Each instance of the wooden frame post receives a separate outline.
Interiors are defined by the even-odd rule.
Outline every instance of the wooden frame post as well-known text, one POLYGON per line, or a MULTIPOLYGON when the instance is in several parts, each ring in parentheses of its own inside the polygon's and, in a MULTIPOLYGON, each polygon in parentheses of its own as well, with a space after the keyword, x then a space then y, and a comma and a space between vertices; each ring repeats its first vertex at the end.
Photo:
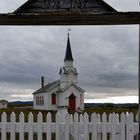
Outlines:
MULTIPOLYGON (((138 48, 139 46, 138 51, 138 119, 139 127, 138 140, 140 140, 140 23, 139 25, 139 44, 138 48)), ((139 2, 139 4, 140 4, 140 3, 139 2)))

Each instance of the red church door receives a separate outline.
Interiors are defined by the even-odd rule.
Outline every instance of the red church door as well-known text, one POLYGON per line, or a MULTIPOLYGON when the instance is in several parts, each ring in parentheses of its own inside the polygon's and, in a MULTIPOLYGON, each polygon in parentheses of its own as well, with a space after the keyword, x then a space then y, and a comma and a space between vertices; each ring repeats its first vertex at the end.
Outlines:
POLYGON ((76 106, 76 98, 74 94, 71 94, 69 97, 69 110, 75 110, 76 106))

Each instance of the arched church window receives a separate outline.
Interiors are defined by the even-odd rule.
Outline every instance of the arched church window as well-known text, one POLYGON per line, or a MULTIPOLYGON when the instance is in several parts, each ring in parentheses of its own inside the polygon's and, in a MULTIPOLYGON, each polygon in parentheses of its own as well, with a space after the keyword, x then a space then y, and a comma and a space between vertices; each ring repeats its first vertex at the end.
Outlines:
POLYGON ((56 94, 54 93, 51 95, 52 105, 55 105, 56 103, 56 94))

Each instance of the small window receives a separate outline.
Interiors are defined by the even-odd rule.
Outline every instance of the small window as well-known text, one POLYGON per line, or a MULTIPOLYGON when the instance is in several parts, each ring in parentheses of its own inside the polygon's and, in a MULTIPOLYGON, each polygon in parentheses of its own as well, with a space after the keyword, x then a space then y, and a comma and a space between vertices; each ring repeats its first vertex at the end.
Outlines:
POLYGON ((41 105, 44 105, 44 99, 42 95, 41 100, 41 105))
POLYGON ((51 97, 52 99, 52 105, 55 105, 56 103, 56 94, 53 93, 51 96, 53 97, 51 97))
POLYGON ((37 95, 36 100, 36 105, 39 105, 39 97, 37 95))
POLYGON ((83 102, 83 96, 84 95, 80 94, 80 103, 82 106, 83 102))
POLYGON ((41 105, 41 97, 39 95, 39 105, 41 105))

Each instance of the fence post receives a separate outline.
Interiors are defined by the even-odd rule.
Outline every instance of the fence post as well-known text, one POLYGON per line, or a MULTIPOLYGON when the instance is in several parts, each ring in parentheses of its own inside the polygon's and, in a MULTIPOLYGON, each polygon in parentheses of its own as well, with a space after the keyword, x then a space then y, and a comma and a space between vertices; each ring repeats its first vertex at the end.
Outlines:
MULTIPOLYGON (((97 132, 97 140, 101 140, 102 138, 102 134, 97 132)), ((98 127, 99 123, 101 123, 101 119, 99 114, 97 114, 97 119, 98 125, 97 125, 98 127)))
POLYGON ((107 116, 105 112, 104 112, 102 116, 102 140, 107 140, 107 116))
POLYGON ((134 140, 134 134, 133 136, 134 128, 133 130, 134 117, 133 113, 128 113, 130 114, 126 115, 126 136, 127 134, 126 138, 128 138, 125 140, 134 140))
POLYGON ((121 140, 125 140, 125 139, 126 135, 125 137, 126 133, 124 132, 126 132, 125 128, 126 124, 126 117, 125 113, 121 113, 121 117, 120 115, 121 118, 120 119, 121 131, 120 130, 121 136, 121 140))
POLYGON ((3 111, 1 120, 2 122, 2 131, 1 138, 2 140, 6 140, 6 126, 7 120, 7 116, 5 112, 4 113, 3 111))
POLYGON ((79 140, 79 132, 78 119, 78 114, 77 111, 74 115, 74 140, 79 140))
POLYGON ((70 127, 70 117, 68 113, 66 113, 65 116, 65 134, 64 132, 65 138, 63 139, 68 140, 69 140, 70 136, 70 129, 69 131, 70 127))
MULTIPOLYGON (((135 117, 135 121, 138 122, 139 122, 139 119, 138 112, 135 117)), ((139 140, 139 132, 134 138, 134 140, 139 140)))
POLYGON ((10 125, 10 140, 15 140, 15 113, 13 111, 10 116, 10 122, 11 120, 10 125))
POLYGON ((38 131, 37 136, 38 140, 42 140, 42 114, 43 113, 39 112, 37 118, 38 127, 38 131))
POLYGON ((89 134, 88 129, 89 117, 87 113, 85 111, 84 116, 84 123, 83 121, 84 129, 84 138, 85 140, 89 140, 89 134))
MULTIPOLYGON (((84 119, 83 114, 80 114, 80 126, 82 126, 82 129, 84 127, 84 123, 83 125, 84 119)), ((82 134, 79 135, 79 140, 85 140, 84 135, 84 129, 83 129, 82 134)))
POLYGON ((112 128, 111 126, 112 129, 111 132, 111 140, 116 140, 116 123, 115 118, 116 120, 116 114, 114 113, 112 114, 110 114, 110 119, 112 128))
POLYGON ((47 120, 46 124, 46 128, 47 140, 51 140, 51 126, 52 120, 51 116, 52 118, 50 111, 47 115, 47 117, 46 122, 47 120))
POLYGON ((61 113, 57 112, 56 117, 56 140, 60 140, 60 127, 61 119, 62 119, 60 114, 61 113))
POLYGON ((24 115, 22 111, 19 116, 19 123, 20 127, 19 132, 19 138, 20 140, 24 140, 24 124, 25 120, 24 122, 24 115))
MULTIPOLYGON (((74 115, 70 114, 70 126, 73 126, 74 122, 73 116, 74 115)), ((73 134, 70 130, 70 140, 74 140, 74 132, 73 134)))
POLYGON ((95 113, 94 112, 91 116, 92 130, 92 140, 97 140, 97 122, 98 124, 97 114, 95 113))
POLYGON ((33 140, 33 114, 30 112, 28 116, 28 129, 29 127, 28 138, 29 140, 33 140))
POLYGON ((120 130, 118 133, 117 130, 118 124, 120 124, 119 116, 117 112, 115 115, 115 119, 116 129, 116 140, 120 140, 121 138, 120 130))

